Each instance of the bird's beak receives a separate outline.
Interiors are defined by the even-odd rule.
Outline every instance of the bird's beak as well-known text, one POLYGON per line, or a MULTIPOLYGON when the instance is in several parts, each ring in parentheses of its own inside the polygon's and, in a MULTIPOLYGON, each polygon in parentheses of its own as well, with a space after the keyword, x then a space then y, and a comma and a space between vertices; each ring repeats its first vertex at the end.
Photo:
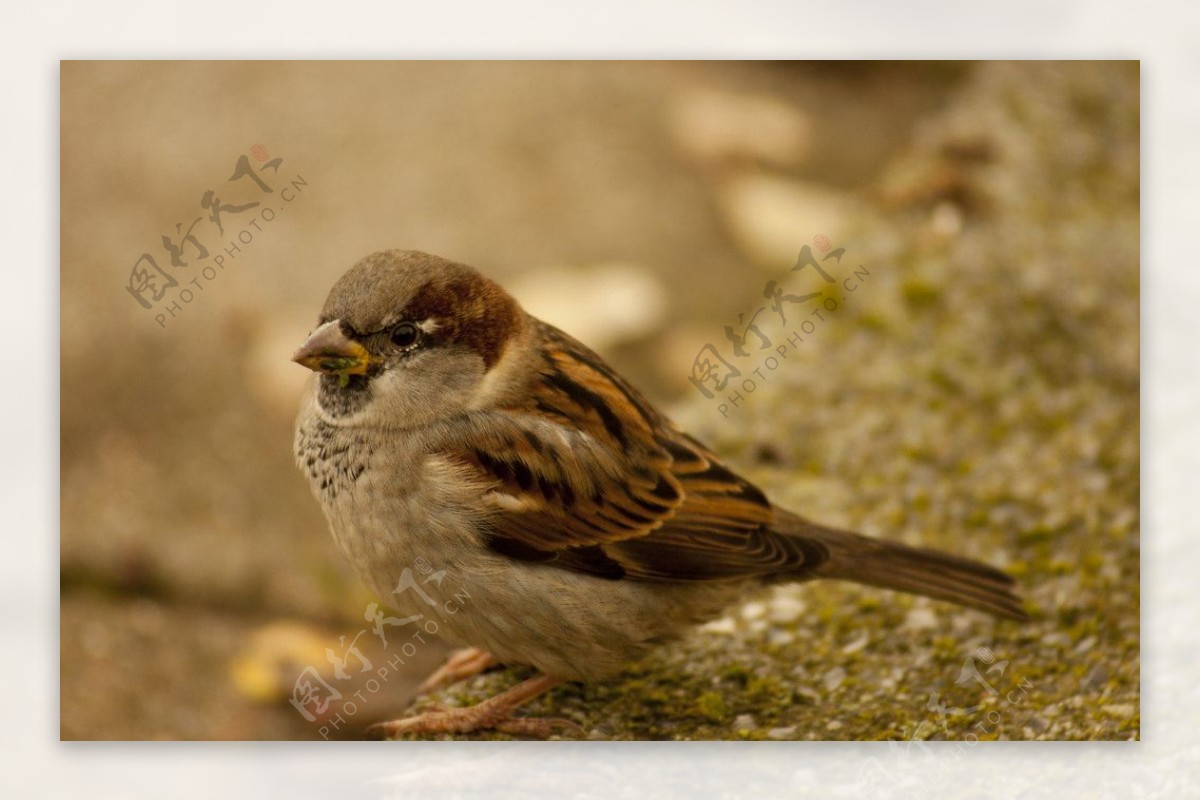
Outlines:
POLYGON ((342 331, 338 320, 333 320, 318 327, 292 356, 293 361, 317 372, 346 375, 366 373, 370 364, 370 354, 358 343, 346 337, 342 331))

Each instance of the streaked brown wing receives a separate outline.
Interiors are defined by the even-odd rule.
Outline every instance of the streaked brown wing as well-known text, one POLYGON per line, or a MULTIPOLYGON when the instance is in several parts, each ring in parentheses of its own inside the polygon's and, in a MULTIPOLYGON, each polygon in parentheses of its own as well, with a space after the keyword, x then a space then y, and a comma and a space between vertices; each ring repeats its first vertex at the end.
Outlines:
POLYGON ((699 442, 671 428, 672 437, 665 444, 673 454, 672 471, 683 489, 684 499, 671 519, 646 537, 616 543, 604 549, 626 567, 627 574, 636 577, 668 579, 715 580, 788 573, 814 568, 829 556, 817 542, 781 535, 772 529, 775 513, 767 499, 758 488, 730 470, 699 442))
POLYGON ((513 558, 536 561, 604 577, 669 580, 718 580, 801 570, 825 560, 820 544, 772 532, 773 508, 758 488, 726 468, 708 449, 667 422, 634 390, 596 355, 548 325, 544 334, 552 346, 530 404, 538 413, 516 409, 492 416, 468 437, 475 447, 452 455, 494 481, 492 499, 498 508, 489 532, 489 547, 513 558))

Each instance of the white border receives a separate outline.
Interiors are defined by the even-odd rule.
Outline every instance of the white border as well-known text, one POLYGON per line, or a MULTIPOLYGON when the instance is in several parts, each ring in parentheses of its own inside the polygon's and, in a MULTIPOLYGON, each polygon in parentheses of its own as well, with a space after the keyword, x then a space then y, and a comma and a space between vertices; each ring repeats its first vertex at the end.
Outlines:
POLYGON ((0 574, 1 711, 0 792, 26 796, 263 796, 796 797, 853 795, 857 767, 878 745, 766 744, 62 744, 58 743, 58 418, 58 60, 62 58, 277 58, 708 57, 1137 58, 1143 64, 1144 270, 1143 287, 1145 530, 1143 737, 1141 744, 999 744, 975 750, 954 764, 944 785, 945 796, 1179 796, 1200 792, 1197 724, 1200 648, 1195 575, 1199 561, 1195 482, 1200 473, 1200 396, 1196 380, 1200 282, 1193 247, 1200 181, 1200 40, 1194 7, 1182 3, 1012 2, 996 8, 960 2, 845 2, 819 7, 780 2, 595 3, 527 2, 421 5, 214 0, 177 6, 148 2, 9 5, 0 34, 4 111, 0 131, 7 167, 0 205, 5 238, 6 309, 0 318, 9 366, 0 398, 0 481, 5 519, 0 574), (1157 681, 1158 671, 1167 666, 1188 680, 1157 681))

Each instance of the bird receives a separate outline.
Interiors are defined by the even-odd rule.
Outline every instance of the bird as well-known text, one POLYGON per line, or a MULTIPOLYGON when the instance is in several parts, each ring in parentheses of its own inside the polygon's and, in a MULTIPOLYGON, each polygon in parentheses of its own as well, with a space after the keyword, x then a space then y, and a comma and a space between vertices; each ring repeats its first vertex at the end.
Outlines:
POLYGON ((518 716, 518 709, 560 683, 601 681, 764 587, 826 578, 931 597, 1016 620, 1028 619, 1009 574, 976 560, 825 526, 779 506, 698 440, 679 428, 595 352, 566 333, 530 315, 500 285, 469 266, 414 250, 387 250, 361 258, 333 284, 313 329, 291 359, 314 372, 296 420, 294 455, 327 519, 334 541, 365 583, 405 619, 436 619, 437 635, 463 648, 422 685, 423 692, 456 683, 499 664, 532 667, 537 673, 495 696, 468 707, 428 706, 421 713, 376 725, 372 735, 463 734, 487 729, 535 738, 578 727, 569 720, 518 716))

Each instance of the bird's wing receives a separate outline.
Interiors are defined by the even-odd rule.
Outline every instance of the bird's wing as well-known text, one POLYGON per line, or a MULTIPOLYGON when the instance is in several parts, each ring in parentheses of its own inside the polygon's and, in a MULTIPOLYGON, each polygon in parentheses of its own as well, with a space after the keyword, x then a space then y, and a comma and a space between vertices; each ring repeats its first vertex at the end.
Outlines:
POLYGON ((519 408, 496 411, 463 424, 472 428, 453 439, 473 446, 445 454, 468 465, 488 482, 492 511, 487 525, 488 547, 507 556, 606 577, 654 580, 722 580, 779 573, 800 574, 828 558, 821 543, 772 531, 775 511, 759 489, 724 466, 714 454, 666 420, 595 354, 551 328, 552 337, 545 368, 527 403, 519 408))

